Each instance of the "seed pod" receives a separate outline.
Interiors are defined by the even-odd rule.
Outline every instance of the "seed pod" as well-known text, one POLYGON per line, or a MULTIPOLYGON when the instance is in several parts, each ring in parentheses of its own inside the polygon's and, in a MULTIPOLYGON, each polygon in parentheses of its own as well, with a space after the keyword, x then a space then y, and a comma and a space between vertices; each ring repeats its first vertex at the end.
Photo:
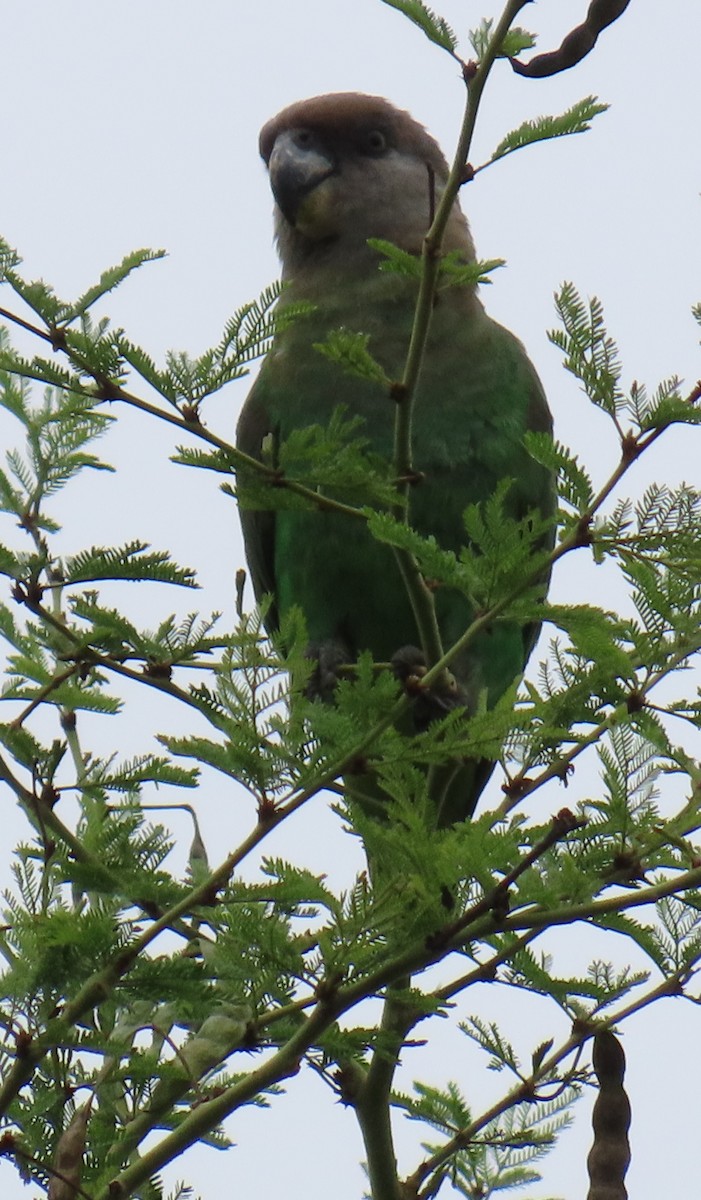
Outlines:
POLYGON ((587 1200, 627 1200, 628 1194, 623 1181, 631 1158, 628 1134, 631 1117, 630 1103, 623 1086, 625 1070, 625 1056, 620 1042, 609 1030, 595 1035, 593 1050, 593 1065, 599 1084, 599 1093, 594 1106, 592 1117, 594 1140, 587 1161, 590 1184, 587 1200))
POLYGON ((591 0, 585 21, 565 36, 558 50, 538 55, 526 63, 510 58, 512 69, 518 74, 531 78, 542 78, 551 76, 573 67, 583 59, 593 48, 600 32, 620 16, 628 5, 629 0, 591 0))

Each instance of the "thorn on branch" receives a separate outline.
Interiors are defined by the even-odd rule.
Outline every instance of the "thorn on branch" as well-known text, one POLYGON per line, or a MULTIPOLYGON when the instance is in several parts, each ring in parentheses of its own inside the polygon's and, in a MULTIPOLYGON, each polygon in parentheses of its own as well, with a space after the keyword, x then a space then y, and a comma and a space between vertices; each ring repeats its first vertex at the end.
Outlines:
POLYGON ((389 391, 390 398, 396 403, 401 404, 405 402, 409 393, 406 385, 401 381, 394 381, 390 384, 389 391))
POLYGON ((47 782, 44 785, 38 798, 38 803, 42 806, 52 810, 59 798, 59 791, 52 784, 47 782))
POLYGON ((68 345, 66 335, 66 327, 49 327, 48 332, 48 337, 51 345, 54 352, 68 352, 68 345))
POLYGON ((527 776, 520 774, 503 784, 501 789, 508 799, 517 802, 530 791, 532 780, 527 776))
POLYGON ((28 532, 31 533, 35 532, 37 528, 36 513, 29 509, 27 509, 22 512, 18 522, 19 527, 28 532))
POLYGON ((367 774, 370 769, 370 763, 368 758, 362 755, 358 755, 348 761, 343 773, 352 776, 361 776, 367 774))
POLYGON ((259 1030, 255 1021, 251 1020, 247 1024, 241 1040, 241 1046, 242 1050, 253 1051, 259 1049, 261 1045, 261 1039, 259 1030))
POLYGON ((159 680, 171 681, 172 676, 172 663, 167 661, 149 661, 144 664, 143 673, 147 677, 159 680))
POLYGON ((569 779, 574 773, 575 769, 574 765, 571 763, 567 763, 558 770, 554 770, 555 777, 559 779, 562 784, 566 787, 568 787, 569 779))
POLYGON ((591 531, 592 517, 589 515, 585 515, 580 520, 577 527, 576 535, 576 539, 573 544, 573 548, 579 548, 593 545, 593 536, 591 531))
POLYGON ((407 484, 411 487, 415 487, 420 485, 426 481, 426 473, 419 470, 413 470, 396 481, 398 482, 407 484))
MULTIPOLYGON (((573 1038, 580 1038, 582 1043, 591 1036, 597 1027, 595 1022, 583 1016, 578 1016, 573 1020, 571 1028, 573 1038)), ((581 1053, 582 1047, 580 1044, 578 1051, 578 1055, 581 1053)))
POLYGON ((185 403, 180 408, 180 414, 186 423, 199 427, 202 425, 201 419, 199 413, 199 404, 185 403))
POLYGON ((94 395, 95 399, 101 402, 111 402, 119 400, 121 397, 120 388, 107 378, 99 378, 95 377, 95 385, 94 395))
POLYGON ((685 996, 684 987, 684 983, 681 979, 673 978, 668 981, 665 991, 668 996, 685 996))
POLYGON ((638 437, 630 431, 621 440, 621 455, 623 464, 628 464, 634 461, 640 455, 640 443, 638 437))
POLYGON ((314 992, 316 1000, 321 1004, 326 1005, 332 1005, 336 998, 339 988, 343 981, 343 974, 337 971, 330 975, 326 978, 319 981, 314 992))
POLYGON ((211 908, 217 907, 218 903, 218 894, 221 886, 213 882, 212 885, 202 893, 199 903, 202 907, 211 908))
POLYGON ((554 842, 558 840, 577 829, 585 827, 587 823, 586 818, 578 818, 569 808, 565 807, 555 814, 552 819, 550 836, 554 842))
POLYGON ((265 796, 259 801, 257 815, 259 825, 265 826, 271 822, 276 817, 276 806, 274 801, 265 796))
POLYGON ((18 1060, 23 1060, 28 1056, 33 1040, 32 1036, 26 1030, 19 1030, 16 1036, 15 1044, 16 1048, 16 1056, 18 1060))
POLYGON ((639 855, 629 850, 624 850, 614 855, 612 862, 614 875, 617 882, 633 883, 646 881, 646 877, 639 855))
POLYGON ((24 583, 17 581, 14 584, 11 591, 13 598, 17 603, 26 605, 32 609, 36 609, 41 603, 45 589, 35 580, 32 579, 24 583))
POLYGON ((510 910, 510 900, 508 887, 503 885, 497 885, 493 898, 490 910, 490 914, 497 925, 501 925, 509 914, 510 910))
POLYGON ((359 1077, 357 1064, 342 1065, 333 1075, 332 1078, 337 1090, 339 1100, 345 1107, 355 1107, 361 1091, 362 1081, 359 1077))
POLYGON ((557 50, 538 55, 526 63, 512 57, 509 61, 515 73, 528 78, 543 78, 552 76, 575 66, 587 56, 594 47, 600 33, 623 13, 628 6, 629 0, 592 0, 584 22, 568 33, 557 50))

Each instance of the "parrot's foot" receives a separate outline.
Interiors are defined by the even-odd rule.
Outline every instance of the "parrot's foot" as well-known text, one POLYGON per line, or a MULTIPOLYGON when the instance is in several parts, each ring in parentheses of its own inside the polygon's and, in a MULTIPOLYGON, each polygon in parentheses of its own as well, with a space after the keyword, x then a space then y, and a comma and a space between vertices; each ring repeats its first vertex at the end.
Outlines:
POLYGON ((308 698, 331 702, 338 682, 340 667, 352 661, 352 657, 348 649, 340 640, 330 639, 323 642, 310 644, 306 650, 306 657, 315 661, 315 666, 307 683, 306 691, 308 698))
POLYGON ((442 677, 429 688, 424 687, 423 678, 427 671, 425 657, 420 649, 410 644, 398 649, 391 661, 395 675, 402 685, 406 693, 414 699, 413 714, 416 730, 420 732, 426 729, 431 722, 457 708, 466 706, 467 698, 455 677, 448 670, 444 671, 442 677))

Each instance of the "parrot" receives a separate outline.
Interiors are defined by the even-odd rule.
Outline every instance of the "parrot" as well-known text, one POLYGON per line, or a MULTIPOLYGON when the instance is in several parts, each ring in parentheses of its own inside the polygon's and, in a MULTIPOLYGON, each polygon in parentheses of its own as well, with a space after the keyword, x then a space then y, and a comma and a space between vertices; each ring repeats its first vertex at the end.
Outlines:
MULTIPOLYGON (((314 347, 339 328, 367 335, 367 347, 391 380, 400 379, 411 334, 417 291, 416 280, 379 268, 380 256, 368 239, 380 239, 417 256, 448 178, 448 165, 436 141, 412 116, 381 97, 352 92, 323 95, 292 103, 262 127, 259 146, 273 192, 275 237, 282 266, 282 304, 309 303, 312 313, 279 329, 242 408, 235 443, 248 456, 263 461, 295 431, 327 424, 338 405, 360 419, 372 452, 392 461, 395 414, 391 399, 379 381, 346 373, 314 347)), ((467 541, 463 514, 468 506, 487 500, 503 480, 511 479, 506 508, 519 520, 534 511, 547 523, 554 510, 553 473, 527 453, 523 439, 528 429, 551 435, 553 423, 542 385, 519 339, 487 315, 473 285, 442 288, 437 295, 415 397, 412 430, 413 465, 422 480, 410 493, 410 524, 456 554, 467 541)), ((398 677, 421 678, 422 663, 415 618, 392 548, 372 537, 365 523, 337 512, 246 506, 245 471, 238 485, 245 555, 256 599, 270 598, 265 619, 270 633, 293 607, 304 613, 319 693, 325 695, 339 665, 352 663, 366 650, 379 662, 395 662, 398 677)), ((469 713, 492 706, 522 675, 540 626, 504 620, 483 631, 451 664, 458 702, 469 713)), ((434 820, 441 829, 469 819, 494 766, 490 760, 466 760, 451 765, 434 820)), ((468 598, 454 587, 435 587, 437 621, 445 648, 454 645, 475 614, 468 598)), ((456 199, 447 224, 442 249, 469 264, 476 258, 468 223, 456 199)), ((353 784, 361 803, 364 787, 353 784)))

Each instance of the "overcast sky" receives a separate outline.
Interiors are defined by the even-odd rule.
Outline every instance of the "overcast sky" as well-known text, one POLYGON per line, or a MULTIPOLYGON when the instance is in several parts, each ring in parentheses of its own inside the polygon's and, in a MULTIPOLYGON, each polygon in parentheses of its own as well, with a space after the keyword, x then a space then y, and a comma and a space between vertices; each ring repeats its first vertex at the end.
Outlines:
MULTIPOLYGON (((454 63, 380 0, 258 0, 254 3, 172 0, 0 0, 4 47, 0 72, 3 172, 0 190, 0 232, 22 253, 28 274, 44 276, 66 299, 76 296, 106 268, 137 247, 165 247, 170 257, 139 272, 101 308, 159 360, 168 347, 198 353, 217 341, 227 316, 277 276, 267 180, 256 150, 258 130, 266 119, 294 99, 329 91, 358 90, 385 95, 427 125, 450 157, 462 114, 464 86, 454 63)), ((699 377, 698 330, 688 310, 701 298, 698 141, 701 8, 691 0, 670 0, 663 6, 635 0, 580 67, 546 82, 518 79, 504 63, 491 77, 472 161, 481 163, 504 134, 527 117, 561 111, 591 93, 612 105, 589 134, 525 150, 477 177, 463 195, 480 257, 508 259, 484 297, 490 312, 522 337, 545 383, 560 439, 574 446, 600 483, 618 455, 606 421, 581 397, 545 334, 554 323, 552 294, 565 278, 601 298, 625 365, 625 378, 655 383, 675 373, 691 384, 699 377)), ((197 568, 204 588, 195 601, 203 612, 232 605, 234 571, 243 558, 234 507, 211 478, 169 464, 174 431, 133 413, 116 412, 120 424, 102 450, 121 472, 87 479, 59 501, 60 552, 137 538, 172 549, 175 559, 197 568)), ((232 1196, 354 1200, 362 1194, 361 1150, 353 1119, 314 1078, 299 1077, 270 1115, 255 1109, 226 1126, 237 1146, 226 1155, 197 1150, 166 1173, 169 1180, 186 1177, 204 1200, 232 1196)), ((634 1118, 629 1191, 638 1200, 692 1193, 697 1178, 699 1011, 671 999, 625 1027, 634 1118)), ((320 804, 286 824, 265 851, 295 857, 346 885, 361 862, 357 848, 320 804)), ((448 1042, 440 1030, 430 1062, 408 1054, 404 1088, 415 1074, 437 1083, 455 1075, 478 1112, 503 1084, 463 1042, 448 1042)), ((576 1129, 543 1167, 544 1185, 528 1194, 579 1200, 586 1195, 585 1155, 590 1138, 586 1103, 580 1104, 576 1129)), ((197 809, 213 862, 250 827, 251 809, 210 782, 197 809)), ((631 486, 641 491, 647 479, 698 482, 699 438, 686 429, 663 438, 652 462, 638 466, 631 486)), ((137 696, 120 728, 104 718, 86 726, 95 751, 155 749, 142 730, 154 728, 149 706, 137 696)), ((551 49, 586 14, 586 0, 540 0, 524 9, 522 23, 539 34, 539 50, 551 49)), ((519 995, 496 998, 489 988, 483 1012, 494 1003, 526 1059, 534 1036, 565 1035, 565 1026, 537 1004, 524 1025, 519 995)), ((609 574, 586 565, 568 563, 554 581, 555 596, 615 604, 609 574)), ((469 57, 467 30, 501 8, 491 0, 436 0, 469 57)), ((210 427, 230 436, 248 384, 228 387, 205 414, 210 427)), ((140 594, 124 600, 130 611, 153 623, 173 608, 188 613, 194 598, 140 594)), ((541 801, 545 812, 597 792, 595 762, 563 793, 556 788, 541 801)), ((9 1200, 27 1195, 8 1166, 0 1164, 0 1184, 9 1200)), ((416 1130, 403 1124, 400 1141, 404 1169, 413 1164, 416 1130)), ((585 969, 575 929, 564 946, 567 967, 585 969)), ((185 731, 185 717, 168 708, 156 728, 185 731)), ((186 846, 190 831, 186 819, 172 825, 186 846)), ((6 829, 11 797, 1 796, 6 829)))

